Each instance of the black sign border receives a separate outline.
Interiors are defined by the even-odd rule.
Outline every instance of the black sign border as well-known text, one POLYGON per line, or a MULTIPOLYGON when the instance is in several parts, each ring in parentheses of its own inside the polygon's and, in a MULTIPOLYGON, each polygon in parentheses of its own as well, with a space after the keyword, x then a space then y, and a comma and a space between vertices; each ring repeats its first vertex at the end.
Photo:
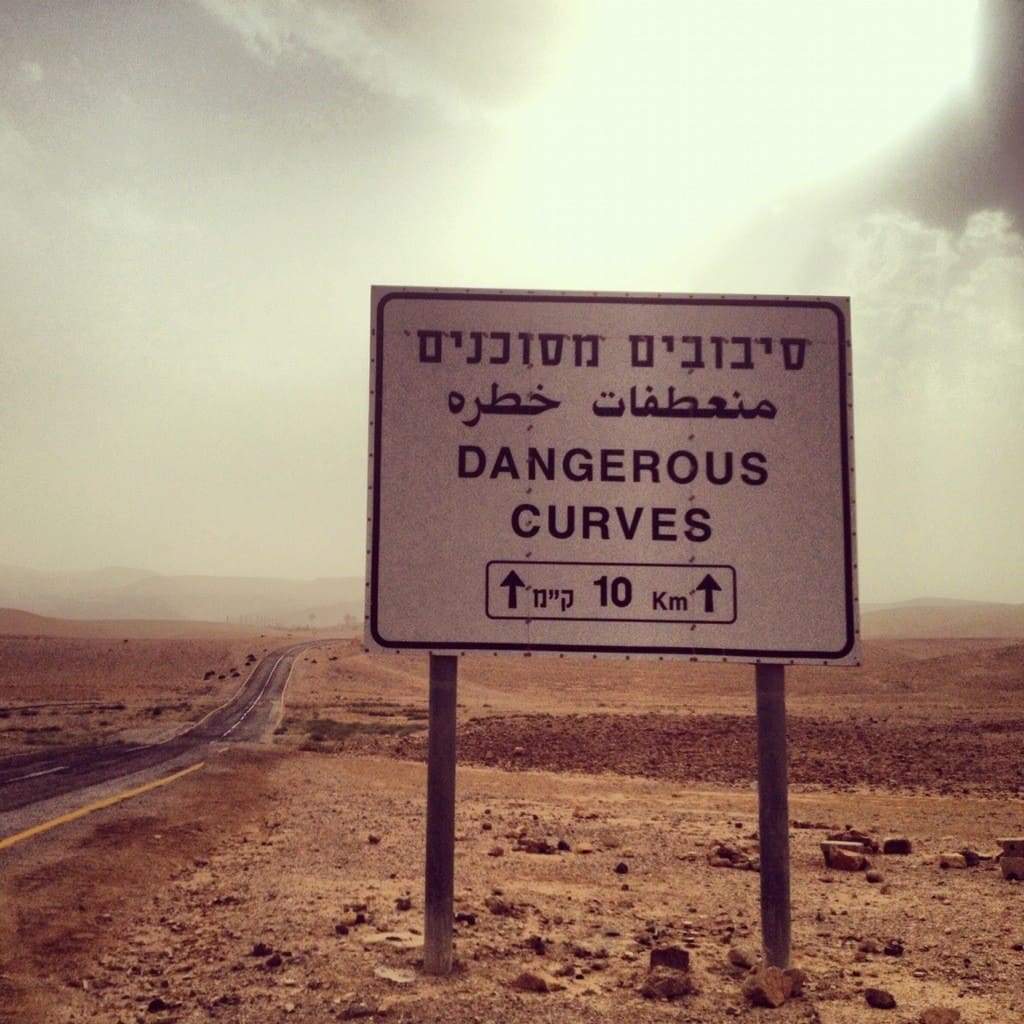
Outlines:
POLYGON ((853 553, 855 531, 851 487, 850 456, 852 444, 850 425, 852 402, 848 383, 849 323, 845 311, 827 298, 768 296, 716 296, 596 293, 397 288, 385 291, 373 311, 374 320, 371 425, 373 439, 370 560, 366 607, 366 626, 375 643, 386 650, 407 651, 565 654, 600 656, 679 658, 690 660, 818 662, 843 660, 856 650, 859 637, 857 624, 856 569, 853 553), (846 635, 840 649, 821 651, 730 648, 563 644, 388 640, 377 629, 379 602, 378 588, 380 511, 382 390, 385 309, 389 302, 408 299, 420 301, 515 302, 618 306, 637 305, 811 309, 831 311, 836 316, 837 330, 844 544, 844 592, 846 635))

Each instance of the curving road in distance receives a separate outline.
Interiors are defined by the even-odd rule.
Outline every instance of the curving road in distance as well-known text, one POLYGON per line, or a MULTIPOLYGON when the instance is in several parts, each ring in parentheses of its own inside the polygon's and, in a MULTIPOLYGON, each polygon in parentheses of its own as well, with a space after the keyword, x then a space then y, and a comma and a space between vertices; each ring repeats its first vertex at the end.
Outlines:
POLYGON ((165 741, 143 745, 120 742, 59 748, 15 754, 0 759, 0 814, 95 785, 171 763, 178 769, 204 759, 211 745, 229 742, 249 742, 261 739, 275 723, 283 700, 283 694, 295 655, 323 640, 303 643, 273 652, 260 661, 238 693, 227 702, 184 731, 165 741))

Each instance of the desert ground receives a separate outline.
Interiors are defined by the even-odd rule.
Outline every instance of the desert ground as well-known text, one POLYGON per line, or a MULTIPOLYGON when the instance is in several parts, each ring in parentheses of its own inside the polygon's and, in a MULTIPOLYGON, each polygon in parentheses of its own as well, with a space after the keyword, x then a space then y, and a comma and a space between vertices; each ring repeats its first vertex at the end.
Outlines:
MULTIPOLYGON (((422 973, 427 658, 365 654, 358 639, 323 640, 296 660, 281 722, 266 743, 222 748, 188 777, 0 850, 0 1020, 27 1024, 372 1020, 418 1022, 779 1021, 1010 1024, 1024 1019, 1024 883, 1002 877, 997 838, 1024 835, 1024 614, 990 623, 931 610, 926 621, 880 615, 867 628, 861 668, 787 668, 794 966, 804 973, 803 989, 778 1008, 758 1007, 743 987, 760 950, 753 667, 653 661, 468 657, 460 660, 455 890, 455 970, 445 979, 422 973), (871 853, 860 871, 825 867, 820 843, 851 827, 881 847, 886 837, 909 840, 908 853, 871 853), (667 948, 690 958, 682 994, 667 999, 647 991, 652 951, 667 948)), ((0 753, 93 738, 159 739, 203 715, 237 688, 253 658, 295 641, 283 635, 119 624, 47 625, 8 618, 0 640, 0 753)))

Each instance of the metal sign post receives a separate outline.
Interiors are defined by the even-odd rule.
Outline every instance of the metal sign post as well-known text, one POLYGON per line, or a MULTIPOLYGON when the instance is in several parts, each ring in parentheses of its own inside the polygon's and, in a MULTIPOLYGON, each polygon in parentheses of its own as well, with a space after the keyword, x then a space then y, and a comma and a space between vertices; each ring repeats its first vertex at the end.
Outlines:
POLYGON ((425 881, 424 971, 432 975, 448 975, 452 966, 455 816, 457 656, 430 655, 425 881))
POLYGON ((766 965, 788 968, 791 948, 791 928, 787 750, 786 738, 784 666, 759 664, 755 670, 757 726, 760 866, 762 938, 766 965))

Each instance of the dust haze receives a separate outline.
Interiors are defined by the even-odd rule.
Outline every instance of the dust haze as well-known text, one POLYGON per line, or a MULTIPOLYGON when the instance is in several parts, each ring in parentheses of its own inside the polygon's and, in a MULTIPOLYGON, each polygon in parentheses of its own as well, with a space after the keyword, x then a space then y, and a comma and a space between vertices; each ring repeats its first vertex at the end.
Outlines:
POLYGON ((0 12, 0 263, 3 505, 0 509, 0 564, 53 573, 123 566, 160 574, 301 579, 359 577, 364 569, 369 301, 371 284, 852 296, 860 593, 869 603, 927 596, 1024 602, 1017 510, 1024 500, 1024 467, 1016 407, 1024 382, 1024 264, 1022 6, 1012 0, 926 4, 702 3, 590 5, 572 1, 436 10, 427 4, 230 3, 214 0, 173 5, 47 5, 15 0, 0 12))

